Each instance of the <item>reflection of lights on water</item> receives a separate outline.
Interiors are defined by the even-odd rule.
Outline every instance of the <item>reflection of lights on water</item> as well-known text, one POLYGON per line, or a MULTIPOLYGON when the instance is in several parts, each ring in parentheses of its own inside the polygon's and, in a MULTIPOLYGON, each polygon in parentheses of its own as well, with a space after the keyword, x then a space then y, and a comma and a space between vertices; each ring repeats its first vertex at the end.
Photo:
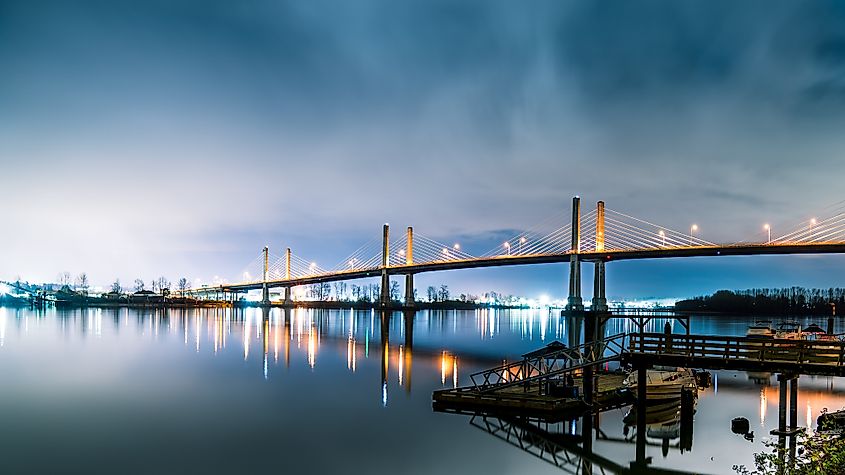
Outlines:
POLYGON ((398 370, 398 382, 400 386, 403 384, 404 358, 404 347, 400 345, 399 347, 398 370))
POLYGON ((279 357, 279 351, 280 341, 279 330, 278 328, 279 324, 278 319, 276 319, 273 330, 274 338, 274 362, 278 363, 279 357))
POLYGON ((766 392, 764 387, 760 391, 760 409, 759 407, 760 415, 760 425, 763 426, 765 425, 765 420, 767 408, 767 397, 766 392))
POLYGON ((267 380, 269 374, 268 365, 269 343, 269 319, 263 319, 263 371, 265 380, 267 380))
POLYGON ((441 355, 441 384, 445 384, 446 374, 447 368, 446 357, 446 353, 444 350, 441 355))
POLYGON ((388 395, 387 384, 385 381, 382 386, 382 401, 383 407, 387 406, 388 399, 388 395))
POLYGON ((244 320, 243 339, 244 360, 246 361, 248 359, 249 351, 249 337, 250 331, 249 329, 251 316, 247 315, 244 320))
POLYGON ((201 325, 202 317, 201 315, 196 318, 195 341, 195 346, 196 352, 199 352, 200 348, 200 343, 201 325))
POLYGON ((548 317, 546 314, 542 314, 544 315, 541 315, 539 325, 540 323, 540 337, 541 341, 545 341, 546 329, 546 328, 548 324, 548 317))
POLYGON ((458 378, 458 374, 457 357, 453 357, 453 388, 457 388, 458 378))
POLYGON ((811 405, 809 401, 807 401, 806 422, 806 427, 808 434, 808 435, 812 435, 812 410, 811 405))
POLYGON ((316 343, 316 338, 315 333, 313 325, 309 330, 308 339, 308 349, 307 347, 308 355, 308 362, 309 366, 313 369, 315 365, 316 343))

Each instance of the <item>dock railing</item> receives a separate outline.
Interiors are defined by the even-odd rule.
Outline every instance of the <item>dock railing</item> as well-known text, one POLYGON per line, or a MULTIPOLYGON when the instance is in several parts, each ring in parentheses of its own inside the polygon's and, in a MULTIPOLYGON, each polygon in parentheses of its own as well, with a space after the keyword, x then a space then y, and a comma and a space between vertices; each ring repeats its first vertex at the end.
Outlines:
POLYGON ((494 368, 469 375, 475 389, 480 392, 490 391, 532 382, 557 376, 582 368, 620 359, 626 348, 625 344, 626 334, 620 333, 594 342, 570 348, 566 348, 513 362, 507 363, 494 368))
POLYGON ((631 353, 711 359, 752 361, 764 363, 774 363, 781 362, 795 364, 826 365, 834 367, 842 367, 845 362, 845 342, 830 340, 809 340, 693 335, 656 333, 630 334, 629 349, 631 353))

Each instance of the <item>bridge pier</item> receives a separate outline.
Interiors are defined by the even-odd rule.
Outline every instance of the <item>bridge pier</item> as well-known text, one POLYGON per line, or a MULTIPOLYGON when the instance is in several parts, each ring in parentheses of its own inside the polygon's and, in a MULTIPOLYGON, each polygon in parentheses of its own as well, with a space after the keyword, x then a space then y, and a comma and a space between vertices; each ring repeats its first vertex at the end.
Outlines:
POLYGON ((414 288, 414 275, 410 273, 405 275, 405 291, 404 306, 407 308, 411 308, 415 307, 414 288))

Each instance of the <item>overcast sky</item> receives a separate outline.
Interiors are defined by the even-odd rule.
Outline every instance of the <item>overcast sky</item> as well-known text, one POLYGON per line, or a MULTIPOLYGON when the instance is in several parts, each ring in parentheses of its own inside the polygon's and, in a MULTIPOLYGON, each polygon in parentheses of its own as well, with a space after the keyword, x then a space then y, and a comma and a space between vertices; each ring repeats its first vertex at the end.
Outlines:
MULTIPOLYGON (((610 207, 681 231, 696 222, 706 240, 731 242, 760 237, 762 222, 782 230, 845 198, 845 6, 842 2, 712 1, 452 1, 106 0, 48 1, 0 1, 0 187, 4 224, 0 240, 0 277, 52 281, 60 271, 88 271, 94 283, 107 284, 114 279, 236 276, 266 243, 278 253, 285 247, 329 267, 379 233, 384 222, 470 247, 532 225, 569 207, 570 196, 581 194, 588 208, 600 198, 610 207)), ((679 296, 722 288, 780 285, 845 286, 842 258, 762 258, 628 263, 609 266, 609 295, 679 296)), ((564 296, 564 266, 448 273, 422 278, 473 291, 490 290, 564 296)))

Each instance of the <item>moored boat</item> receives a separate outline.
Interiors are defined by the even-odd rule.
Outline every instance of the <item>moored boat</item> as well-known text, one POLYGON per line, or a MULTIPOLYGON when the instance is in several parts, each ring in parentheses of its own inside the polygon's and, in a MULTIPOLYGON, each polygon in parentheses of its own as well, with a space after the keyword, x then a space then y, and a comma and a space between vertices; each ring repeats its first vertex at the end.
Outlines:
MULTIPOLYGON (((646 387, 646 398, 648 403, 666 400, 679 400, 683 390, 690 390, 697 393, 697 384, 694 372, 687 368, 654 367, 656 368, 647 370, 646 375, 647 386, 646 387)), ((636 394, 638 384, 637 377, 637 373, 633 372, 627 376, 622 384, 636 394)))

